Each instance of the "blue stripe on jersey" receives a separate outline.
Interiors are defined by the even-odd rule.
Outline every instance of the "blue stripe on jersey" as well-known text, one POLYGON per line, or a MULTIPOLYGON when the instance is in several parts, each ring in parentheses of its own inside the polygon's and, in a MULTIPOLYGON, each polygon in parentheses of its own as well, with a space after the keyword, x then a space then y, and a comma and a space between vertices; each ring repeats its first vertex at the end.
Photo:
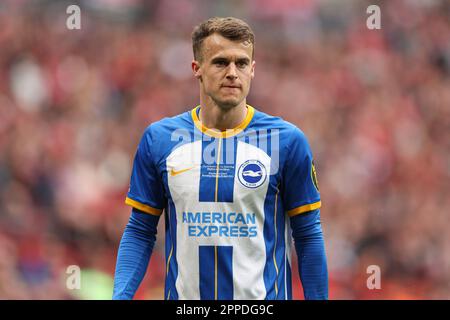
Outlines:
POLYGON ((233 250, 233 246, 218 246, 218 271, 219 269, 218 278, 218 300, 232 300, 234 291, 233 284, 233 269, 232 264, 233 250))
MULTIPOLYGON (((286 299, 285 277, 286 257, 285 258, 286 252, 286 239, 285 241, 286 216, 283 210, 281 199, 277 199, 277 207, 278 205, 277 214, 277 235, 276 258, 279 267, 278 286, 278 294, 277 298, 282 300, 286 299)), ((281 196, 278 194, 278 198, 281 196)))
POLYGON ((217 153, 219 148, 220 139, 213 138, 209 139, 205 137, 202 141, 202 158, 200 178, 199 188, 199 202, 215 202, 216 190, 216 181, 217 165, 217 161, 221 162, 217 159, 218 155, 217 153))
POLYGON ((264 206, 265 217, 264 228, 264 239, 266 247, 267 257, 266 256, 267 261, 264 270, 264 281, 266 288, 266 299, 271 299, 273 300, 286 298, 285 277, 285 254, 286 250, 285 233, 285 216, 280 197, 280 192, 277 192, 276 181, 275 176, 271 176, 264 206))
POLYGON ((178 273, 178 263, 176 259, 176 252, 177 248, 176 237, 176 210, 175 206, 171 200, 169 200, 169 206, 165 216, 166 234, 165 248, 166 258, 167 256, 166 265, 165 297, 166 300, 178 300, 178 294, 176 288, 176 281, 178 273))
POLYGON ((201 300, 229 300, 233 299, 233 275, 232 264, 233 246, 199 246, 199 266, 200 296, 201 300))
POLYGON ((275 279, 277 272, 273 259, 274 250, 275 244, 275 234, 274 223, 275 201, 275 193, 272 189, 274 188, 270 182, 272 182, 272 177, 271 177, 269 183, 267 191, 266 200, 264 204, 264 230, 263 234, 264 238, 264 242, 266 247, 266 264, 264 268, 264 284, 266 288, 266 299, 273 300, 276 296, 276 292, 275 285, 273 281, 275 279))
POLYGON ((233 138, 224 139, 220 138, 205 138, 202 142, 202 158, 199 199, 200 202, 233 202, 234 185, 236 152, 237 146, 237 140, 233 138))
POLYGON ((227 139, 222 139, 221 148, 221 161, 219 167, 219 177, 217 180, 218 184, 217 193, 217 202, 233 202, 234 190, 234 183, 236 167, 236 162, 237 138, 229 138, 227 139))
POLYGON ((285 257, 286 251, 285 244, 284 231, 285 227, 281 228, 280 229, 281 236, 277 245, 276 259, 280 262, 279 266, 278 287, 278 292, 277 299, 280 300, 284 300, 287 298, 286 289, 286 281, 285 283, 286 276, 286 255, 285 257), (282 246, 281 244, 280 242, 282 242, 282 246))
POLYGON ((215 252, 215 246, 199 246, 199 276, 200 300, 215 300, 215 280, 216 274, 215 267, 216 269, 215 252))

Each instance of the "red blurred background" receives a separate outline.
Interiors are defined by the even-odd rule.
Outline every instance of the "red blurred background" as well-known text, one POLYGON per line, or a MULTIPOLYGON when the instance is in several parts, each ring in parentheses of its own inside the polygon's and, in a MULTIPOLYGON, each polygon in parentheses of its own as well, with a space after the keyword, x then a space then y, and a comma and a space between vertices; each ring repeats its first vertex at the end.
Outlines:
MULTIPOLYGON (((245 1, 167 0, 18 1, 8 0, 0 2, 0 299, 110 299, 117 248, 131 209, 124 204, 135 149, 143 130, 151 122, 189 110, 198 104, 198 86, 190 71, 192 56, 190 34, 194 25, 212 16, 235 16, 248 21, 256 35, 256 75, 247 101, 259 110, 282 117, 300 127, 308 137, 314 153, 323 205, 321 212, 330 276, 330 299, 450 299, 450 77, 450 4, 446 1, 377 1, 381 11, 381 30, 368 30, 366 9, 372 1, 256 0, 245 1), (68 265, 78 265, 89 278, 82 280, 82 290, 66 289, 68 265), (81 9, 81 30, 68 30, 66 7, 77 3, 81 9), (366 285, 369 265, 378 265, 381 270, 381 290, 369 290, 366 285)), ((162 299, 164 271, 164 222, 161 218, 156 246, 145 278, 137 294, 136 299, 162 299)), ((294 298, 303 299, 298 273, 294 264, 294 298)))

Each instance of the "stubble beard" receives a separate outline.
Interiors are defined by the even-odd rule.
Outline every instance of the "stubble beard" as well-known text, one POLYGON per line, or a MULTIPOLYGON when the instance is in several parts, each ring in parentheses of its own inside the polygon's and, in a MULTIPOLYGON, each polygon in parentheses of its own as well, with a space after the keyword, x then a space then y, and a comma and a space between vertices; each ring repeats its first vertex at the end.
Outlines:
POLYGON ((212 95, 210 95, 210 97, 213 101, 220 109, 224 111, 228 111, 238 106, 245 99, 246 95, 233 98, 225 99, 221 99, 216 96, 212 95))
POLYGON ((242 101, 243 100, 238 101, 233 99, 224 100, 220 100, 216 99, 213 97, 211 97, 212 99, 218 107, 224 111, 228 111, 238 106, 242 101))

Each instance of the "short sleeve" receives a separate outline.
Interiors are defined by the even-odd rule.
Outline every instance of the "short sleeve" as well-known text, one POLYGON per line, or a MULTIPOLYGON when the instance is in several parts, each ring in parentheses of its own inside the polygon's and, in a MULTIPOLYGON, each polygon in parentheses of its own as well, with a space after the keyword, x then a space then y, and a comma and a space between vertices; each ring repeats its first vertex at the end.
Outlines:
POLYGON ((283 196, 284 206, 287 212, 290 217, 320 208, 321 204, 320 196, 313 156, 307 139, 303 132, 296 127, 291 135, 290 143, 287 148, 287 156, 285 165, 283 171, 283 196))
POLYGON ((132 172, 129 191, 126 198, 125 203, 135 208, 150 214, 157 215, 161 215, 165 203, 163 186, 157 170, 154 164, 154 160, 152 154, 152 147, 153 143, 151 138, 150 129, 147 129, 140 141, 134 159, 132 172))

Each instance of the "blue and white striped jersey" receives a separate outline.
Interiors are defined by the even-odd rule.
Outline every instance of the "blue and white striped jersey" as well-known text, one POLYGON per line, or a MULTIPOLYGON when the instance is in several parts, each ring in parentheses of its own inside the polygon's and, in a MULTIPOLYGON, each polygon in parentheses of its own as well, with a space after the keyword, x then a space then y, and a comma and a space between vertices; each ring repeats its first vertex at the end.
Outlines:
POLYGON ((166 266, 165 299, 292 299, 291 274, 291 241, 289 217, 320 208, 321 204, 311 151, 304 133, 295 126, 277 117, 270 116, 248 105, 246 118, 237 128, 223 132, 213 131, 203 126, 198 117, 200 107, 171 118, 166 118, 150 125, 146 130, 140 142, 135 156, 129 192, 125 203, 152 215, 160 215, 165 212, 166 231, 165 240, 166 266))

